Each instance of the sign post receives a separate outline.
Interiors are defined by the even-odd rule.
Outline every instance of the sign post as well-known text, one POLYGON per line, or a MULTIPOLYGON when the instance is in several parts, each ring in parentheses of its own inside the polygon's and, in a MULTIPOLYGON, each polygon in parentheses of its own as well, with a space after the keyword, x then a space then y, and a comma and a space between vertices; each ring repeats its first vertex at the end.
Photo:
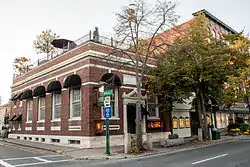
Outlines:
POLYGON ((106 120, 106 150, 105 154, 109 155, 111 154, 110 151, 110 142, 109 127, 109 118, 113 117, 112 116, 112 107, 110 106, 106 106, 105 104, 104 113, 104 117, 106 120))

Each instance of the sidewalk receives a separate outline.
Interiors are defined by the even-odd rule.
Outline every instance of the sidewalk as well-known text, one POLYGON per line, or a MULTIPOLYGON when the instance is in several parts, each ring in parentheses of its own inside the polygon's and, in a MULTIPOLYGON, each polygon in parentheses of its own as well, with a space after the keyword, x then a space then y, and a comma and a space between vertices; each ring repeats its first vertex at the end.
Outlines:
POLYGON ((85 149, 75 148, 71 147, 67 147, 50 144, 28 141, 13 139, 2 139, 3 142, 19 145, 26 147, 34 148, 52 152, 54 153, 67 155, 72 157, 78 160, 92 160, 113 159, 120 159, 138 157, 148 156, 156 154, 169 154, 201 148, 210 146, 223 143, 239 140, 244 139, 249 139, 250 141, 250 136, 235 136, 237 137, 229 136, 221 136, 221 139, 217 140, 213 140, 204 142, 198 142, 197 140, 193 141, 192 139, 186 139, 186 140, 185 144, 179 146, 171 147, 163 148, 165 147, 154 147, 153 150, 147 151, 139 155, 134 155, 124 154, 123 147, 124 146, 111 147, 111 151, 112 155, 111 156, 107 156, 103 153, 105 153, 105 148, 85 149))

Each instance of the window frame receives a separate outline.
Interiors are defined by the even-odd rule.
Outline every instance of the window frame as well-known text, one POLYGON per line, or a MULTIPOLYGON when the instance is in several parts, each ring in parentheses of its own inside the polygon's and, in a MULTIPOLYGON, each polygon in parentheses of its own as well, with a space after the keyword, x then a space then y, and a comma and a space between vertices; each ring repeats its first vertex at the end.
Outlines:
POLYGON ((33 114, 33 101, 31 100, 27 100, 26 103, 26 110, 27 114, 26 112, 27 119, 26 117, 26 122, 32 122, 33 114), (30 115, 31 119, 29 119, 29 115, 31 112, 31 117, 30 115))
POLYGON ((73 120, 75 119, 80 120, 81 118, 81 114, 82 116, 81 112, 82 106, 81 107, 82 103, 82 96, 81 98, 82 94, 81 91, 81 87, 79 88, 70 88, 70 119, 74 119, 73 120), (74 112, 76 111, 73 111, 73 103, 79 103, 80 107, 80 115, 78 116, 74 116, 74 112), (73 102, 73 95, 74 91, 79 91, 79 101, 73 102))
POLYGON ((52 95, 52 121, 60 121, 61 119, 61 110, 62 98, 62 94, 57 92, 53 92, 52 95), (59 117, 57 118, 55 118, 55 108, 60 106, 59 117), (55 104, 56 100, 56 96, 57 96, 60 95, 60 104, 58 103, 59 104, 55 104))
POLYGON ((44 122, 45 120, 45 115, 46 111, 45 113, 46 107, 46 98, 44 97, 38 97, 38 119, 37 117, 38 122, 44 122), (41 111, 44 110, 43 113, 44 111, 44 118, 41 119, 41 111), (41 106, 41 100, 44 100, 44 106, 41 106))
POLYGON ((149 111, 150 105, 156 105, 155 110, 154 108, 155 115, 153 116, 148 115, 147 118, 147 119, 151 120, 149 119, 160 119, 159 114, 159 107, 157 106, 158 104, 158 96, 154 96, 151 98, 154 98, 154 103, 150 102, 147 103, 147 111, 149 111))

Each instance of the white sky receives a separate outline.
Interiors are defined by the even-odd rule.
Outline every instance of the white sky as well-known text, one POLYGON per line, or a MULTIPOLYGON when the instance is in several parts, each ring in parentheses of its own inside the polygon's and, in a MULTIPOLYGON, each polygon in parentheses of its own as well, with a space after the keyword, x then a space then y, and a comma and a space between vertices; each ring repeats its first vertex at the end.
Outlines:
MULTIPOLYGON (((7 102, 10 97, 10 87, 12 83, 13 70, 12 69, 12 62, 15 57, 24 56, 34 59, 39 58, 33 48, 33 41, 39 33, 47 28, 51 29, 62 37, 71 40, 75 40, 86 34, 96 26, 98 26, 101 34, 112 34, 116 21, 115 13, 119 12, 123 4, 127 4, 129 0, 0 0, 0 55, 2 59, 0 62, 1 79, 0 86, 0 95, 2 98, 3 102, 7 102)), ((202 9, 206 9, 211 13, 230 26, 237 31, 244 29, 246 33, 250 32, 250 24, 249 20, 250 12, 249 8, 250 4, 250 0, 242 0, 238 1, 232 0, 178 0, 177 13, 181 16, 180 23, 192 18, 192 13, 202 9)), ((147 0, 154 5, 155 0, 147 0)))

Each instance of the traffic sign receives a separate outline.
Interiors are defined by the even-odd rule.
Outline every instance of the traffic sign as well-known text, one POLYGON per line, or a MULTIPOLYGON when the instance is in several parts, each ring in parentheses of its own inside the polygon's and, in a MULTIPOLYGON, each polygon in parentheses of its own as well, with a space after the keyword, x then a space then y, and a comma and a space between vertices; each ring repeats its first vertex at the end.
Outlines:
POLYGON ((108 96, 113 94, 113 90, 105 90, 103 93, 104 96, 108 96))
POLYGON ((103 113, 104 117, 105 118, 107 119, 112 117, 112 107, 105 107, 104 110, 104 115, 103 113))
POLYGON ((105 96, 104 101, 104 107, 110 107, 110 96, 105 96))

